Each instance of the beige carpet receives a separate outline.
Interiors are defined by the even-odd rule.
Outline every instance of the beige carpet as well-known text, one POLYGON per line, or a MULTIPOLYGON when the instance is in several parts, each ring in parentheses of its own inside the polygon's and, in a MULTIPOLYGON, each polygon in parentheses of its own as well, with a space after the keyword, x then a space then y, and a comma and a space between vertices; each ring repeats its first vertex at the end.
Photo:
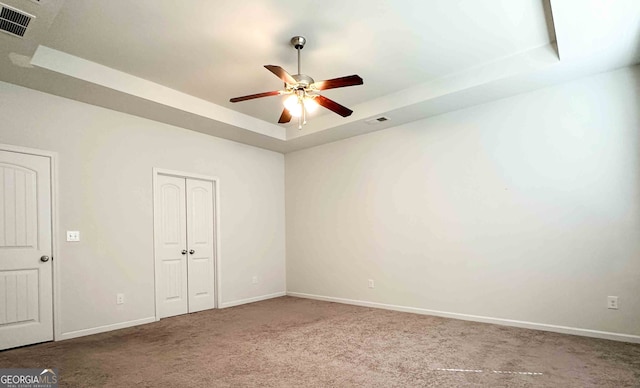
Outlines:
POLYGON ((381 310, 287 297, 221 310, 214 310, 167 319, 147 325, 55 343, 48 343, 0 352, 0 367, 59 368, 61 386, 76 387, 352 387, 421 387, 425 386, 544 387, 640 387, 640 345, 381 310))

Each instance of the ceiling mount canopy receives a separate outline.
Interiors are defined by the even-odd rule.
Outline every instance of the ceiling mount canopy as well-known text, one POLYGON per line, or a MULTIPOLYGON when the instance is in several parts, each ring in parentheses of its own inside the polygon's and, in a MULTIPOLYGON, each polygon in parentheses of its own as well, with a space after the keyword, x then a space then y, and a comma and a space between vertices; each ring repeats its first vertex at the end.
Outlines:
POLYGON ((317 91, 350 86, 363 85, 363 79, 357 75, 352 75, 323 81, 315 82, 313 78, 301 72, 301 51, 307 42, 303 36, 294 36, 290 41, 291 45, 297 50, 298 68, 297 74, 291 75, 280 66, 272 65, 265 65, 264 67, 282 80, 286 84, 283 90, 260 93, 229 99, 233 103, 257 98, 280 95, 289 95, 284 101, 285 106, 278 123, 288 123, 294 115, 298 120, 298 128, 301 129, 306 122, 307 114, 316 111, 318 104, 343 117, 349 117, 353 111, 319 94, 317 91))

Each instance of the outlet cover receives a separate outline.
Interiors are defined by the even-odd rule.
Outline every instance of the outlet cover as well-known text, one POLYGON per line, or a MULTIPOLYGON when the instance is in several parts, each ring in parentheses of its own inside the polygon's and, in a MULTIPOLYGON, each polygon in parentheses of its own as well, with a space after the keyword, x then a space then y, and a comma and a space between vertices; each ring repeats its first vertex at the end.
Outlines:
POLYGON ((258 284, 258 276, 253 276, 252 279, 252 284, 258 284))
POLYGON ((607 299, 607 308, 610 309, 618 309, 618 297, 616 296, 608 296, 607 299))
POLYGON ((67 231, 67 242, 76 242, 80 241, 80 232, 78 231, 67 231))
POLYGON ((373 289, 375 286, 374 280, 372 279, 368 279, 368 287, 373 289))
POLYGON ((116 304, 120 305, 123 304, 124 304, 124 294, 120 293, 118 293, 116 297, 116 304))

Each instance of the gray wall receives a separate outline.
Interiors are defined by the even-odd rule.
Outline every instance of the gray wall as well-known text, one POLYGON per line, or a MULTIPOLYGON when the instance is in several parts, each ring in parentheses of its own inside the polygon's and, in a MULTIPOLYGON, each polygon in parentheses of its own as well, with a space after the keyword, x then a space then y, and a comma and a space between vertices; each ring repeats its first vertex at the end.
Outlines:
POLYGON ((57 241, 60 248, 57 260, 60 267, 61 301, 59 308, 62 333, 77 335, 82 330, 137 321, 154 316, 153 212, 152 201, 152 168, 156 167, 215 176, 220 179, 220 245, 223 304, 285 291, 284 158, 281 154, 236 143, 0 82, 0 143, 16 145, 54 151, 59 154, 59 235, 57 241), (81 243, 66 243, 65 230, 80 230, 81 243), (115 305, 116 293, 125 293, 126 304, 119 306, 115 305), (253 275, 260 277, 259 285, 250 284, 253 275))
POLYGON ((369 134, 286 155, 287 283, 290 292, 362 302, 373 302, 446 312, 635 335, 640 335, 640 133, 640 68, 634 67, 596 76, 369 134), (607 295, 619 296, 620 310, 606 309, 607 295), (375 280, 375 289, 368 289, 367 279, 375 280))

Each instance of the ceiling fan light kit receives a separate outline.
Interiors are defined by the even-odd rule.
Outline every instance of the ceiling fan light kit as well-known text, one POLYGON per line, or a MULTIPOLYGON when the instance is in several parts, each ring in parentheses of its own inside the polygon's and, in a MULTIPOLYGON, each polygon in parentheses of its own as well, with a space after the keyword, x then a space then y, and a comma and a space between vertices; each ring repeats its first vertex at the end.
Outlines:
POLYGON ((319 105, 324 107, 343 117, 349 117, 353 111, 319 94, 317 91, 364 84, 362 78, 357 75, 352 75, 323 81, 315 82, 313 78, 301 73, 301 57, 300 53, 307 40, 301 36, 295 36, 290 40, 291 44, 297 51, 298 74, 291 75, 278 65, 265 65, 264 67, 282 80, 285 84, 285 90, 274 91, 255 94, 229 99, 233 103, 257 98, 280 95, 289 95, 283 102, 284 108, 278 123, 289 123, 292 117, 298 117, 298 130, 307 123, 307 114, 315 111, 319 105))

